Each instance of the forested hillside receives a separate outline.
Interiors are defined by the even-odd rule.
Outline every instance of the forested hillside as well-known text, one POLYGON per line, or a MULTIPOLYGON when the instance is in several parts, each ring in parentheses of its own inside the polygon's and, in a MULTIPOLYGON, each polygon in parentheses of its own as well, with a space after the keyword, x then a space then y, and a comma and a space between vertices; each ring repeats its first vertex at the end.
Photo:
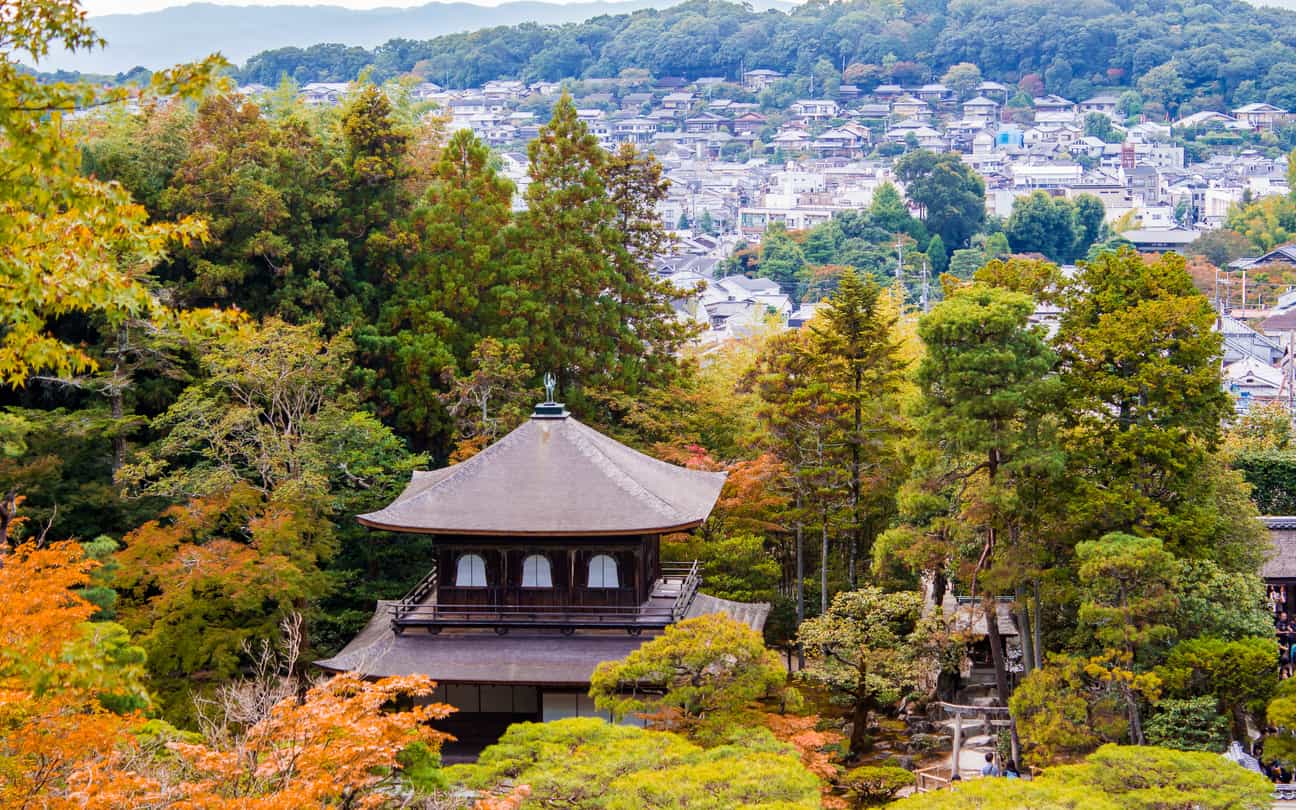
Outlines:
POLYGON ((394 40, 365 53, 332 47, 268 51, 251 58, 238 75, 245 81, 275 84, 284 74, 298 81, 350 80, 362 62, 372 65, 379 78, 412 71, 453 87, 472 87, 491 79, 558 80, 569 77, 615 77, 626 69, 646 69, 656 76, 737 76, 742 69, 764 68, 810 76, 822 60, 865 88, 882 81, 919 82, 933 80, 952 65, 965 61, 978 65, 986 78, 1011 83, 1036 73, 1048 91, 1074 98, 1086 96, 1095 85, 1130 84, 1149 74, 1177 101, 1207 96, 1233 104, 1267 99, 1286 108, 1296 104, 1296 13, 1235 2, 1111 2, 1092 0, 1071 4, 1032 0, 989 3, 981 0, 920 0, 912 3, 810 2, 786 14, 772 10, 761 13, 721 0, 696 0, 669 9, 595 18, 582 23, 557 26, 526 24, 439 37, 428 41, 394 40))

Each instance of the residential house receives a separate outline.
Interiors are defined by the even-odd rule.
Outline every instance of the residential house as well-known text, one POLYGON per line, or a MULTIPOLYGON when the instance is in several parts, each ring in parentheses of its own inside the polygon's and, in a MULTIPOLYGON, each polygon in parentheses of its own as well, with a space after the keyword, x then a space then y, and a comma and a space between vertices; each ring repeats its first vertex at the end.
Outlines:
POLYGON ((963 118, 968 121, 977 122, 985 126, 989 126, 997 122, 1000 105, 996 102, 983 96, 978 96, 963 103, 962 108, 963 118))
POLYGON ((734 123, 727 118, 705 111, 685 118, 685 131, 689 133, 707 133, 723 131, 727 132, 731 130, 734 123))
POLYGON ((889 102, 899 98, 905 95, 905 91, 900 85, 894 84, 883 84, 878 86, 874 89, 872 94, 877 100, 889 102))
POLYGON ((783 78, 783 74, 777 71, 765 69, 757 69, 744 72, 742 79, 743 87, 754 92, 758 92, 768 87, 783 78))
POLYGON ((671 111, 677 113, 685 113, 692 105, 696 97, 693 93, 685 91, 679 91, 670 93, 663 97, 661 104, 663 110, 671 111))
POLYGON ((949 88, 942 84, 936 83, 930 83, 922 86, 915 91, 914 95, 927 102, 937 104, 954 99, 954 93, 949 88))
POLYGON ((927 103, 908 95, 903 95, 891 101, 891 115, 897 119, 927 119, 932 111, 927 103))
POLYGON ((653 99, 653 94, 646 92, 637 92, 624 95, 621 99, 621 109, 629 111, 639 111, 646 105, 651 104, 653 99))
POLYGON ((767 124, 767 120, 765 116, 756 112, 747 112, 733 119, 732 126, 732 131, 736 134, 744 134, 760 132, 767 124))
POLYGON ((1258 131, 1272 131, 1287 119, 1288 115, 1287 111, 1274 105, 1266 103, 1251 103, 1243 106, 1232 111, 1234 117, 1258 131))
POLYGON ((1115 120, 1119 119, 1118 109, 1118 97, 1110 94, 1104 94, 1085 99, 1079 103, 1078 107, 1080 115, 1085 116, 1091 113, 1098 113, 1115 120))
POLYGON ((829 99, 804 99, 794 102, 790 107, 790 112, 794 115, 810 121, 824 121, 838 116, 839 108, 837 102, 829 99))

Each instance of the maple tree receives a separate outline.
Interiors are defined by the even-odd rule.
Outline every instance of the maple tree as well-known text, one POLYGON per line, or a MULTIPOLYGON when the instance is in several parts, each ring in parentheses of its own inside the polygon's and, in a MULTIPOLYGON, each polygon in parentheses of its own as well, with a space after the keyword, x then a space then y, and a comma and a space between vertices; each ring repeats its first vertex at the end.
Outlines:
MULTIPOLYGON (((51 321, 68 315, 93 314, 114 326, 133 316, 161 320, 178 318, 160 299, 147 273, 171 248, 203 237, 204 224, 192 219, 155 224, 121 186, 81 176, 78 142, 62 124, 66 115, 77 109, 122 102, 136 90, 125 88, 106 90, 91 84, 44 83, 21 67, 20 61, 40 62, 54 48, 81 50, 101 44, 77 3, 70 0, 36 0, 32 2, 6 3, 0 21, 0 173, 0 298, 6 325, 0 337, 0 382, 19 387, 35 370, 66 374, 94 369, 95 361, 85 350, 53 331, 51 321)), ((214 56, 198 64, 154 74, 148 92, 193 97, 209 85, 222 60, 214 56)), ((191 315, 182 322, 197 325, 191 315)))
MULTIPOLYGON (((6 605, 6 620, 0 628, 0 806, 70 808, 82 807, 82 793, 105 781, 118 764, 132 718, 108 710, 103 694, 143 694, 143 672, 137 660, 114 661, 104 643, 118 636, 118 625, 92 625, 88 621, 98 608, 75 592, 89 583, 94 562, 87 559, 77 543, 64 541, 40 549, 30 542, 19 546, 0 563, 0 600, 6 605)), ((128 789, 140 780, 124 779, 117 789, 128 789)))

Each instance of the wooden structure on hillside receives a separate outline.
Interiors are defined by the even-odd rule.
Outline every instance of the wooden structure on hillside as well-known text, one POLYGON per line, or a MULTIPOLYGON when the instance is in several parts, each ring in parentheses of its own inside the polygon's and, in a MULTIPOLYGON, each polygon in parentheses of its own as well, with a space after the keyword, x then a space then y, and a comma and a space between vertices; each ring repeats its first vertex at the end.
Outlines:
POLYGON ((620 659, 670 624, 694 616, 723 611, 761 630, 770 606, 729 602, 700 593, 701 572, 697 562, 667 563, 660 560, 660 537, 694 529, 706 519, 720 493, 725 475, 681 468, 641 454, 572 419, 560 403, 539 404, 528 421, 469 460, 444 469, 415 473, 409 485, 390 505, 358 518, 366 526, 381 530, 435 535, 435 553, 426 576, 402 599, 380 602, 368 625, 340 653, 316 664, 330 671, 357 671, 372 677, 420 673, 439 682, 437 698, 457 707, 458 713, 437 725, 461 739, 460 752, 469 754, 492 741, 512 722, 597 714, 586 694, 593 670, 601 661, 620 659))

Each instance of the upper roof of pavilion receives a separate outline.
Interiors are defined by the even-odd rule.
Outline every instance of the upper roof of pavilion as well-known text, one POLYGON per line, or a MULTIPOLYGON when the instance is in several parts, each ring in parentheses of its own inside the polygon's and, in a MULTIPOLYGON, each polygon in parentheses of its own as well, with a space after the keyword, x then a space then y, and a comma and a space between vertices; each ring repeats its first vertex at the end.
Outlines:
POLYGON ((546 403, 526 422, 470 459, 443 469, 415 472, 409 485, 393 502, 381 510, 358 516, 360 523, 376 529, 435 534, 525 535, 557 536, 657 534, 691 529, 705 521, 720 493, 725 474, 691 470, 654 459, 618 442, 569 417, 561 405, 546 403))

